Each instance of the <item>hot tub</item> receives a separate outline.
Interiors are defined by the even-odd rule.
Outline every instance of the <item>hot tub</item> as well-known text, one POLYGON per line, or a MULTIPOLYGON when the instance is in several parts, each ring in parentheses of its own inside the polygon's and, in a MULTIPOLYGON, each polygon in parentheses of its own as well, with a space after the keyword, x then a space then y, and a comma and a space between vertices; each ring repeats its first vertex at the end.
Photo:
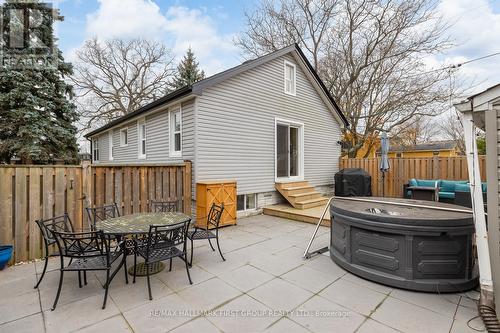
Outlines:
POLYGON ((392 198, 369 197, 360 199, 384 201, 380 203, 347 200, 339 198, 332 201, 330 212, 332 217, 330 254, 333 261, 351 273, 376 282, 404 289, 431 292, 457 292, 474 288, 478 283, 478 275, 472 250, 472 241, 474 230, 473 218, 471 213, 446 211, 433 209, 402 206, 393 204, 399 202, 409 204, 443 207, 463 210, 464 207, 435 202, 392 198))

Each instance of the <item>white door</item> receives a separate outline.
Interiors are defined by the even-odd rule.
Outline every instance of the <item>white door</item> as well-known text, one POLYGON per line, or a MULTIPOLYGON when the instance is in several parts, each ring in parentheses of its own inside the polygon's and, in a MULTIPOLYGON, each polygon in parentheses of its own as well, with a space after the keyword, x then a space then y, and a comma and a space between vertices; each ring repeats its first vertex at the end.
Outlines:
POLYGON ((275 157, 276 173, 276 180, 296 180, 303 179, 303 146, 302 142, 303 134, 303 125, 299 123, 280 121, 282 120, 277 120, 275 129, 276 137, 276 153, 275 157))

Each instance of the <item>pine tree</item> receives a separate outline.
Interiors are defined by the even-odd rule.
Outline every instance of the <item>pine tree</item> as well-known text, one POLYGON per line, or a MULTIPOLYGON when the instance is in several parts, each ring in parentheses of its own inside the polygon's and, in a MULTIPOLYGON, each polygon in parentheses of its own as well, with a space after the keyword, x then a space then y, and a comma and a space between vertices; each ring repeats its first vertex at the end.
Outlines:
POLYGON ((205 74, 203 70, 200 71, 199 67, 199 63, 197 62, 191 47, 189 47, 186 54, 181 61, 177 67, 177 71, 175 76, 169 86, 174 90, 181 88, 185 86, 190 85, 200 80, 205 78, 205 74))
MULTIPOLYGON (((63 160, 68 163, 77 160, 78 146, 76 140, 76 134, 77 130, 74 124, 78 118, 76 111, 76 107, 70 100, 72 93, 72 87, 65 82, 65 78, 72 73, 72 66, 64 61, 61 51, 54 44, 53 28, 51 24, 44 27, 41 33, 43 42, 55 52, 56 60, 52 60, 49 65, 12 66, 7 63, 0 63, 0 162, 9 162, 12 157, 16 156, 20 158, 22 163, 35 163, 40 164, 49 163, 53 160, 63 160)), ((54 19, 50 11, 42 11, 46 19, 53 23, 54 19)), ((59 16, 57 20, 64 19, 59 16)))

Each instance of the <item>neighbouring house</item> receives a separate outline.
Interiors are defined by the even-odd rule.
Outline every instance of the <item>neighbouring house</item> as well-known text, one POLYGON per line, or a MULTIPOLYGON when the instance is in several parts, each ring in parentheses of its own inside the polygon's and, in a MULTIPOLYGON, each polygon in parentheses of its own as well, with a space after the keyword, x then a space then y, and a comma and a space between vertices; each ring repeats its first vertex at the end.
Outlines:
MULTIPOLYGON (((462 113, 463 125, 471 127, 471 121, 474 126, 479 128, 485 131, 486 139, 486 168, 487 190, 487 203, 488 211, 487 220, 488 226, 487 237, 490 259, 494 293, 498 318, 500 319, 500 235, 499 226, 500 191, 500 111, 500 84, 497 84, 459 103, 455 104, 455 108, 462 113)), ((473 170, 477 173, 478 169, 473 166, 478 164, 473 160, 471 152, 473 145, 467 141, 476 135, 473 128, 468 130, 467 127, 464 131, 470 138, 466 137, 466 148, 470 149, 467 151, 469 171, 473 170)), ((481 266, 481 257, 478 262, 481 266)))
POLYGON ((298 46, 292 45, 217 74, 175 91, 84 136, 90 140, 93 163, 106 164, 137 164, 168 163, 191 160, 193 183, 215 179, 232 179, 237 180, 238 210, 255 211, 264 206, 274 204, 284 200, 276 191, 277 187, 295 207, 304 208, 325 204, 321 193, 331 193, 335 174, 339 168, 341 129, 349 123, 298 46), (281 187, 294 187, 288 192, 281 187))
POLYGON ((458 156, 459 152, 456 142, 451 140, 445 140, 441 141, 433 141, 409 146, 397 145, 391 145, 388 155, 390 157, 415 158, 420 158, 437 156, 442 157, 451 157, 458 156))

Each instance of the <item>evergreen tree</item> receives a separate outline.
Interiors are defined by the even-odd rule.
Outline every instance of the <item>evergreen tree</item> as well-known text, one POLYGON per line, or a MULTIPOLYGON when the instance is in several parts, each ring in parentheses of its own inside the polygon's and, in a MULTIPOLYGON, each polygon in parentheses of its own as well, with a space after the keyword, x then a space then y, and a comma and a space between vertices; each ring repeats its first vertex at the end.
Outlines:
POLYGON ((191 47, 189 47, 186 54, 181 61, 177 67, 177 71, 175 76, 169 86, 174 90, 181 88, 185 86, 190 85, 200 80, 205 78, 205 74, 203 70, 200 71, 199 67, 199 63, 197 62, 191 47))
MULTIPOLYGON (((38 55, 43 57, 52 54, 52 59, 49 63, 25 65, 13 65, 5 62, 0 63, 0 162, 8 162, 14 156, 21 158, 21 163, 32 163, 43 164, 58 159, 68 162, 73 162, 77 159, 78 147, 76 140, 76 134, 77 130, 74 124, 78 118, 76 111, 76 107, 70 100, 72 93, 72 87, 65 82, 65 78, 72 74, 72 66, 64 61, 62 53, 55 45, 52 24, 44 24, 39 33, 44 44, 49 47, 39 51, 38 55), (55 53, 49 53, 51 48, 55 53)), ((54 23, 54 20, 63 20, 61 16, 53 17, 52 11, 42 10, 48 7, 43 7, 41 12, 47 22, 54 23)))

